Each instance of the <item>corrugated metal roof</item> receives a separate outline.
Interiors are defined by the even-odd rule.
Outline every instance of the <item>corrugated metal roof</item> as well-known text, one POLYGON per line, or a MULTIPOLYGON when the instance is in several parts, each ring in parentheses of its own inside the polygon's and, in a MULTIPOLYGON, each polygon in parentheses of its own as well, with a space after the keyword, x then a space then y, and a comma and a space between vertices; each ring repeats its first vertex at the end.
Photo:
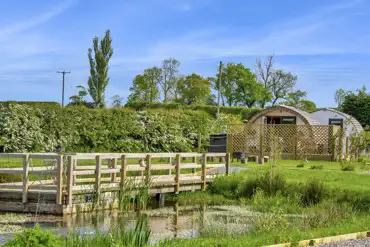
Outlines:
POLYGON ((334 109, 330 108, 324 108, 317 111, 321 111, 324 110, 330 111, 343 116, 344 118, 349 119, 354 126, 356 130, 356 131, 360 132, 358 131, 362 131, 364 130, 362 126, 358 121, 358 120, 353 117, 350 115, 334 109))

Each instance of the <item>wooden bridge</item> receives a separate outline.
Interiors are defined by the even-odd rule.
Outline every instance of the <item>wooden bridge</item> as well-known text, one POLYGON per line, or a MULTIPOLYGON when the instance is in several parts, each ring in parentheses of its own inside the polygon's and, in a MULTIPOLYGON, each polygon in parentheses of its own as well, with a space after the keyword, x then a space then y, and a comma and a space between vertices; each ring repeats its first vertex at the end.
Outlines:
POLYGON ((45 153, 28 153, 24 154, 10 153, 8 154, 0 154, 0 211, 43 213, 60 215, 92 210, 117 208, 119 204, 119 199, 122 194, 133 196, 144 191, 149 195, 159 195, 167 193, 179 193, 185 191, 205 190, 207 185, 217 176, 229 173, 230 155, 225 153, 93 153, 70 153, 62 155, 45 153), (209 170, 224 167, 221 174, 209 174, 209 170))

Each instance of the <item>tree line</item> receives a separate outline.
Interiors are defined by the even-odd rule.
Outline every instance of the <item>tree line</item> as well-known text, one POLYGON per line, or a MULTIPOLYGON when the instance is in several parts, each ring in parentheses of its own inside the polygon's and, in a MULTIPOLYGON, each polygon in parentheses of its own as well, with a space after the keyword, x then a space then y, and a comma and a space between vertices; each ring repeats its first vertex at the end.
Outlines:
MULTIPOLYGON (((135 76, 130 87, 130 94, 127 99, 126 106, 145 103, 178 103, 184 105, 217 105, 216 93, 220 95, 220 105, 225 106, 241 106, 251 108, 258 107, 263 108, 280 104, 289 105, 310 112, 316 109, 315 103, 307 99, 307 91, 295 90, 298 77, 275 66, 275 57, 271 55, 262 60, 257 58, 254 71, 240 63, 227 62, 224 66, 219 67, 214 76, 204 77, 194 72, 184 76, 180 70, 181 63, 174 58, 169 58, 162 61, 160 66, 155 66, 145 69, 142 73, 135 76)), ((78 86, 79 93, 70 97, 70 105, 84 105, 90 108, 106 108, 106 99, 105 92, 109 82, 109 62, 113 55, 112 38, 109 29, 101 40, 97 36, 93 40, 93 47, 88 49, 88 59, 90 67, 90 75, 87 82, 87 86, 78 86), (88 95, 92 98, 92 102, 85 100, 88 95)), ((357 118, 363 126, 370 125, 370 95, 366 90, 366 86, 356 91, 347 91, 343 89, 338 89, 334 96, 338 109, 357 118)), ((112 106, 122 106, 124 99, 116 94, 112 99, 112 106)))
MULTIPOLYGON (((178 103, 186 105, 217 105, 216 94, 220 93, 220 102, 222 106, 232 106, 259 107, 263 108, 269 105, 273 106, 279 103, 290 105, 310 112, 316 108, 315 104, 307 99, 307 92, 299 90, 294 90, 298 78, 291 73, 274 67, 275 56, 268 56, 263 62, 260 58, 256 60, 256 72, 240 63, 229 62, 219 68, 213 77, 204 77, 196 73, 191 73, 187 75, 183 75, 180 70, 180 62, 174 58, 169 58, 162 61, 160 66, 155 66, 145 69, 142 73, 135 76, 130 87, 130 94, 127 99, 126 106, 137 103, 154 103, 158 102, 169 103, 178 103)), ((106 107, 105 91, 109 83, 109 62, 113 55, 112 38, 109 29, 100 41, 98 37, 93 38, 93 47, 88 49, 88 57, 90 68, 90 75, 86 86, 78 85, 78 94, 70 97, 70 105, 83 105, 93 108, 102 108, 106 107), (88 95, 92 98, 92 103, 85 100, 88 95)), ((112 99, 112 106, 121 106, 124 100, 121 96, 115 95, 112 99)))

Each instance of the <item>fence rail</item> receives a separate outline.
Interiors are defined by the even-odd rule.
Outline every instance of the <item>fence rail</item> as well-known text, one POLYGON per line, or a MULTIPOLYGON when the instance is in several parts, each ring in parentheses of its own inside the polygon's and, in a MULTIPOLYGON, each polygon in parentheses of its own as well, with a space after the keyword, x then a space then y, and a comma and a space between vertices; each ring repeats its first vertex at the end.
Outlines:
POLYGON ((146 184, 150 194, 167 193, 178 193, 182 191, 197 190, 205 190, 208 183, 212 182, 216 175, 208 174, 208 171, 223 167, 222 174, 229 174, 230 155, 226 153, 103 153, 68 153, 61 155, 46 153, 0 154, 0 160, 9 161, 13 159, 18 160, 19 164, 17 167, 0 167, 0 176, 7 175, 17 175, 20 181, 0 183, 0 211, 27 211, 37 210, 48 213, 70 213, 75 211, 74 207, 82 196, 88 197, 93 195, 106 201, 106 194, 122 191, 127 181, 134 185, 131 190, 146 184), (39 202, 42 197, 43 203, 39 202), (219 159, 217 163, 213 161, 219 159))

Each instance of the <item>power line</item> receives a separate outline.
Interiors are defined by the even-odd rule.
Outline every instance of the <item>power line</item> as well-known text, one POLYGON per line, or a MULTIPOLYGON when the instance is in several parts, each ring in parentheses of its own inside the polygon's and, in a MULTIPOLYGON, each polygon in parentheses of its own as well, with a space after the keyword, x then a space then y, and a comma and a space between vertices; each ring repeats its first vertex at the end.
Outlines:
POLYGON ((67 72, 63 70, 64 71, 59 71, 55 72, 58 73, 62 74, 62 107, 64 107, 64 93, 65 89, 64 91, 65 87, 65 74, 70 74, 71 72, 69 71, 67 72))

